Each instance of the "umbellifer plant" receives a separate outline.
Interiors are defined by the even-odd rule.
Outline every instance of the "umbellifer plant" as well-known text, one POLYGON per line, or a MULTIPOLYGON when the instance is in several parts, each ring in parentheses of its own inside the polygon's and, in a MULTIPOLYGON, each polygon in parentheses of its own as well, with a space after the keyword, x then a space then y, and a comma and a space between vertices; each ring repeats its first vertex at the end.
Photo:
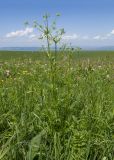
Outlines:
MULTIPOLYGON (((58 29, 56 23, 57 17, 61 16, 60 15, 58 12, 56 15, 55 21, 54 19, 51 23, 50 21, 50 17, 51 18, 49 14, 47 12, 44 16, 43 14, 43 19, 42 23, 37 22, 39 21, 35 21, 33 22, 33 26, 40 34, 40 35, 39 39, 44 40, 46 40, 46 43, 47 47, 46 45, 45 50, 49 59, 49 60, 56 59, 56 56, 58 45, 60 42, 62 38, 65 33, 64 28, 58 29), (54 48, 54 53, 56 54, 50 54, 53 53, 52 50, 53 46, 54 48)), ((29 25, 29 23, 27 22, 25 22, 25 25, 29 25)))
MULTIPOLYGON (((43 18, 42 23, 38 22, 39 21, 34 21, 33 24, 33 28, 35 28, 38 32, 39 34, 40 32, 40 36, 39 39, 44 41, 45 44, 46 42, 46 47, 44 48, 44 52, 45 52, 48 58, 50 66, 50 73, 51 77, 50 78, 53 85, 52 89, 53 95, 53 96, 55 95, 56 75, 56 66, 57 60, 56 62, 57 53, 57 49, 59 44, 62 39, 62 38, 65 33, 64 28, 58 29, 56 23, 57 19, 60 15, 58 12, 56 15, 55 20, 51 21, 50 19, 51 19, 50 15, 47 13, 41 18, 43 18), (53 49, 54 47, 54 51, 53 49)), ((29 23, 27 22, 24 24, 29 25, 29 23)))

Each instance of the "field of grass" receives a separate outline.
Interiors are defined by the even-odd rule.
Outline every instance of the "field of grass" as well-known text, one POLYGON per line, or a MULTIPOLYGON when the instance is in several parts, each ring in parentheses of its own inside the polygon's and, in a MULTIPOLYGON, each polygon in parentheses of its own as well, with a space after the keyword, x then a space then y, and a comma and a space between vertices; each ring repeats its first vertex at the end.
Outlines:
POLYGON ((114 52, 102 51, 93 52, 89 51, 83 51, 79 53, 58 53, 56 61, 50 63, 44 53, 30 52, 13 52, 1 51, 0 54, 0 160, 114 160, 114 52))

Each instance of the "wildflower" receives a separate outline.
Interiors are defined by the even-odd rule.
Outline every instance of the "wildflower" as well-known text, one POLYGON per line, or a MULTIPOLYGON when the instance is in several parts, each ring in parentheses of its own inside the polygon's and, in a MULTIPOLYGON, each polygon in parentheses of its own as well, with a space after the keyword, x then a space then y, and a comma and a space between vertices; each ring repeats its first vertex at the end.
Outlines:
POLYGON ((26 74, 28 73, 28 71, 24 71, 21 73, 26 74))
POLYGON ((11 72, 9 70, 6 70, 4 75, 8 78, 9 76, 10 78, 11 72))
POLYGON ((109 79, 111 77, 108 75, 106 75, 106 78, 109 79))
POLYGON ((95 71, 95 68, 90 69, 93 71, 95 71))
POLYGON ((101 68, 103 66, 98 66, 98 68, 101 68))

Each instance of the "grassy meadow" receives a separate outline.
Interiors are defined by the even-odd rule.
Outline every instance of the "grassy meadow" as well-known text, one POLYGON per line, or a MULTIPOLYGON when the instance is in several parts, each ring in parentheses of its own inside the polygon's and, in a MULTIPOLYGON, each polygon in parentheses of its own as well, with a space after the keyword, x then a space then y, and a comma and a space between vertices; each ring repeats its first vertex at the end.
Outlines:
POLYGON ((57 54, 55 62, 54 60, 49 61, 44 52, 39 53, 35 52, 16 52, 0 51, 0 160, 114 160, 114 51, 81 51, 80 53, 62 52, 57 54))

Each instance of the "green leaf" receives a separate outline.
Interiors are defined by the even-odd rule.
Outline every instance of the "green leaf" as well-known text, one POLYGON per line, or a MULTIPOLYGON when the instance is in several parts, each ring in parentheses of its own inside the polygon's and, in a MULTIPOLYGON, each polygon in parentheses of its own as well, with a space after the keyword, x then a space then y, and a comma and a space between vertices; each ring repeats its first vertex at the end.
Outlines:
POLYGON ((45 131, 44 130, 41 132, 32 139, 29 145, 29 150, 27 154, 27 159, 29 160, 33 160, 33 159, 38 153, 38 151, 40 147, 42 136, 46 135, 45 134, 45 131))
POLYGON ((5 150, 0 151, 0 160, 2 160, 9 150, 8 146, 7 148, 3 149, 5 150))

